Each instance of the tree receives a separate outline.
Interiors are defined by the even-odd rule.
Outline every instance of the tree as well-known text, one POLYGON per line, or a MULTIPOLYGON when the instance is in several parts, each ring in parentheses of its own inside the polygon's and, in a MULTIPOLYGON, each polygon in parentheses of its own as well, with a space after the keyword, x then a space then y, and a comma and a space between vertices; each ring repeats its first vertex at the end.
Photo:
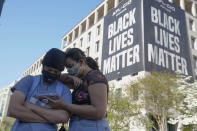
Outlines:
MULTIPOLYGON (((191 77, 186 77, 179 74, 161 73, 153 72, 140 78, 139 77, 135 80, 131 80, 123 88, 119 89, 115 89, 113 84, 110 88, 109 99, 108 114, 108 118, 110 126, 113 131, 120 131, 129 130, 131 124, 135 126, 142 126, 148 129, 153 128, 157 131, 167 131, 167 123, 176 123, 184 120, 191 117, 197 117, 197 81, 193 83, 189 82, 191 77)), ((190 123, 182 123, 183 131, 191 131, 187 129, 197 130, 197 125, 196 127, 195 122, 191 121, 190 123)))
POLYGON ((179 115, 178 119, 180 122, 181 120, 183 125, 182 127, 183 131, 196 131, 197 129, 197 81, 193 82, 194 83, 189 83, 188 80, 188 78, 185 78, 184 81, 179 81, 180 84, 181 82, 181 86, 179 88, 180 91, 186 96, 184 100, 182 101, 184 101, 184 105, 181 106, 183 111, 182 114, 179 115))
POLYGON ((10 131, 11 128, 15 120, 16 119, 6 117, 0 124, 0 131, 10 131))
POLYGON ((182 76, 181 78, 180 75, 165 73, 152 72, 145 76, 145 77, 141 78, 134 82, 134 81, 129 82, 129 84, 127 84, 125 89, 127 90, 131 97, 135 95, 139 97, 138 100, 131 101, 132 103, 136 103, 136 104, 139 109, 137 110, 144 109, 145 109, 147 113, 147 116, 153 118, 148 120, 152 123, 147 124, 150 125, 157 131, 159 130, 162 131, 167 131, 167 124, 168 118, 172 118, 176 117, 183 112, 183 110, 185 106, 179 106, 181 105, 185 105, 184 100, 186 96, 178 89, 181 85, 180 81, 182 80, 182 76))
POLYGON ((140 114, 140 112, 137 107, 136 105, 131 103, 131 98, 123 93, 122 93, 121 89, 115 89, 113 84, 110 88, 109 99, 108 109, 108 113, 107 114, 111 130, 114 131, 128 131, 130 127, 130 117, 135 116, 139 114, 140 114))

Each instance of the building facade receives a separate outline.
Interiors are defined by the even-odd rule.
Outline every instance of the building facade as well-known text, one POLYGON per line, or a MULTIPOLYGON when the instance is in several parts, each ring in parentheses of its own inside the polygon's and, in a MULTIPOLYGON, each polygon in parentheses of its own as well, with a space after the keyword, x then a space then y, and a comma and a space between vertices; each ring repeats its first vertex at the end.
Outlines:
POLYGON ((8 108, 11 94, 11 89, 10 91, 11 87, 13 87, 16 83, 18 81, 13 81, 10 85, 5 87, 1 88, 0 93, 0 122, 4 121, 3 120, 7 115, 8 108))
MULTIPOLYGON (((63 51, 66 51, 66 49, 76 47, 81 49, 85 52, 87 56, 90 56, 94 58, 98 63, 101 68, 102 66, 102 54, 105 47, 103 46, 104 36, 107 37, 103 34, 105 33, 104 31, 106 27, 105 24, 105 19, 108 14, 115 8, 119 6, 123 0, 103 0, 99 5, 86 16, 77 24, 69 31, 63 36, 62 41, 62 45, 61 47, 63 51)), ((179 8, 183 10, 185 14, 185 20, 188 41, 189 46, 188 44, 191 60, 191 67, 193 71, 192 72, 195 79, 197 78, 197 1, 195 0, 169 0, 172 4, 176 4, 179 8)), ((141 71, 137 72, 131 73, 122 77, 117 77, 109 82, 114 84, 116 88, 120 88, 124 86, 124 83, 127 83, 129 79, 130 80, 134 80, 139 77, 146 75, 146 71, 141 71)), ((146 130, 142 127, 141 129, 133 127, 131 130, 134 131, 134 130, 138 131, 142 131, 146 130)), ((153 1, 164 2, 168 0, 143 0, 146 1, 153 1)), ((142 21, 142 24, 144 24, 144 21, 142 21)), ((185 25, 179 25, 181 26, 185 26, 185 25)), ((145 17, 144 15, 144 19, 146 19, 145 17)), ((181 127, 181 125, 178 126, 181 127)), ((144 33, 146 32, 141 32, 144 33)))
POLYGON ((29 75, 36 75, 41 74, 42 68, 42 60, 45 54, 44 54, 40 57, 31 65, 23 72, 22 77, 29 75))
MULTIPOLYGON (((63 51, 66 51, 67 48, 71 48, 76 47, 81 49, 85 52, 87 56, 91 56, 92 57, 98 62, 100 67, 101 67, 102 61, 103 39, 104 29, 104 19, 110 12, 114 8, 115 8, 120 4, 122 0, 104 0, 82 20, 63 36, 62 41, 62 46, 61 46, 63 51)), ((195 0, 170 0, 168 1, 177 5, 183 10, 184 10, 186 19, 186 28, 188 36, 188 42, 191 54, 191 62, 193 71, 195 78, 197 75, 197 23, 197 1, 195 0)), ((140 73, 144 74, 143 71, 139 71, 141 72, 136 72, 127 76, 120 77, 113 81, 120 83, 123 83, 118 81, 121 79, 122 81, 123 79, 140 73)), ((156 1, 154 0, 147 0, 150 1, 156 1)), ((162 1, 160 0, 156 0, 160 2, 162 1)))
MULTIPOLYGON (((67 48, 71 48, 76 47, 81 49, 85 52, 87 56, 90 56, 94 58, 98 63, 101 68, 103 44, 104 22, 104 18, 112 9, 117 7, 122 1, 123 0, 104 0, 82 20, 63 36, 62 40, 61 49, 65 52, 67 48)), ((188 42, 191 53, 191 61, 194 74, 195 78, 197 75, 197 1, 195 0, 170 0, 168 1, 174 3, 177 5, 183 10, 185 11, 186 23, 188 38, 188 42)), ((37 60, 25 71, 24 72, 22 76, 40 74, 41 72, 41 62, 44 55, 37 60)), ((130 74, 131 76, 141 73, 139 72, 135 72, 137 73, 130 74)), ((124 76, 120 78, 118 78, 118 80, 124 78, 124 76)), ((150 1, 152 0, 147 0, 150 1)))

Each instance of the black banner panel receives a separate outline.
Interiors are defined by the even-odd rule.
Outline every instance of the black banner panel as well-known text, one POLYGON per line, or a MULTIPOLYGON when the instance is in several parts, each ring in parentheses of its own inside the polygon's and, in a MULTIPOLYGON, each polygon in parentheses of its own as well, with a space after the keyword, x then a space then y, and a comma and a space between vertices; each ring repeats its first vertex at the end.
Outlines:
POLYGON ((190 54, 190 50, 188 42, 188 38, 186 24, 185 12, 181 9, 176 4, 168 2, 168 0, 144 0, 144 22, 145 46, 145 70, 148 71, 161 71, 180 72, 181 74, 193 76, 192 74, 192 70, 190 54))
POLYGON ((102 54, 101 69, 104 74, 107 78, 109 80, 117 79, 127 75, 135 73, 140 71, 143 70, 142 59, 143 61, 142 48, 142 37, 141 12, 141 0, 123 0, 118 6, 118 7, 112 9, 104 18, 104 30, 102 54))

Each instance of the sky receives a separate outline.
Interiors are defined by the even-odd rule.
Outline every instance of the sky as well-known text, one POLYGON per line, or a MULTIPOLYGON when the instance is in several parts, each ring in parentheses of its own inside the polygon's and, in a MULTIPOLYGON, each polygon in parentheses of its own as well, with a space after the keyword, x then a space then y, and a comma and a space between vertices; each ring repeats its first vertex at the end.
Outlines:
POLYGON ((12 82, 20 78, 25 70, 37 59, 51 48, 61 48, 61 40, 64 34, 65 34, 74 26, 93 10, 103 0, 6 0, 2 12, 0 19, 0 88, 7 86, 12 82))

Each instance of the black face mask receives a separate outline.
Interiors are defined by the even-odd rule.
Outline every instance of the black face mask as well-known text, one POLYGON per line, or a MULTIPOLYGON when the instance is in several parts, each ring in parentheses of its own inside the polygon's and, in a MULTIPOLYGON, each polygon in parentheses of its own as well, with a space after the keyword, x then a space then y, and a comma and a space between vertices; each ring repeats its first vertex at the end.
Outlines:
POLYGON ((60 74, 54 74, 44 70, 43 68, 42 72, 43 80, 48 83, 50 84, 56 81, 56 80, 60 78, 60 74))

